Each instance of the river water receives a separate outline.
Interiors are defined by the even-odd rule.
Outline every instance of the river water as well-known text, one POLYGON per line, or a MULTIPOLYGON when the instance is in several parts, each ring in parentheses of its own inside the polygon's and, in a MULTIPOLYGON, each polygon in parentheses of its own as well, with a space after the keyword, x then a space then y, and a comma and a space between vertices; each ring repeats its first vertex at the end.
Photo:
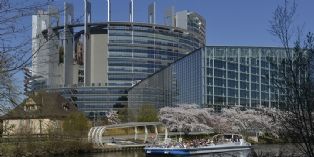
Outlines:
MULTIPOLYGON (((138 151, 134 152, 117 152, 111 153, 93 154, 87 154, 79 156, 77 157, 145 157, 145 155, 144 151, 138 151)), ((249 157, 249 151, 240 151, 242 152, 238 152, 220 153, 211 154, 201 155, 194 155, 191 157, 249 157)), ((157 157, 159 156, 155 156, 153 157, 157 157)), ((162 157, 166 157, 166 154, 165 156, 162 157)))
MULTIPOLYGON (((253 150, 251 151, 240 151, 224 153, 207 154, 203 155, 193 155, 193 157, 251 157, 254 153, 258 155, 259 156, 277 156, 281 153, 284 153, 280 155, 286 156, 290 156, 292 154, 297 154, 298 150, 294 145, 289 144, 281 145, 270 144, 266 145, 254 145, 253 150)), ((145 155, 144 151, 125 151, 123 152, 116 152, 100 153, 88 154, 84 154, 73 156, 70 157, 145 157, 145 155)))

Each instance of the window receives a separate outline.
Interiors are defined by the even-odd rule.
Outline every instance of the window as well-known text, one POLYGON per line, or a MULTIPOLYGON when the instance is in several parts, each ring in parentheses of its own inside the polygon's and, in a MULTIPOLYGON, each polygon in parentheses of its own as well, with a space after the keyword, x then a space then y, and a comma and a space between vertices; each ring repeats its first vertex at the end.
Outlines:
POLYGON ((254 91, 259 91, 259 84, 253 83, 251 85, 251 90, 254 91))
POLYGON ((254 66, 259 66, 259 63, 257 59, 255 58, 251 58, 251 65, 254 66))
POLYGON ((78 77, 78 82, 84 82, 84 77, 78 77))
POLYGON ((238 91, 235 89, 228 89, 228 96, 231 97, 229 96, 233 97, 237 97, 238 95, 238 91))
POLYGON ((261 61, 261 66, 267 68, 268 68, 268 62, 266 61, 261 61))
POLYGON ((238 82, 233 80, 228 80, 228 87, 237 88, 238 88, 238 82))
POLYGON ((213 84, 212 80, 213 82, 212 77, 208 77, 207 80, 207 85, 211 85, 210 86, 213 84))
POLYGON ((84 75, 84 71, 82 70, 78 70, 78 75, 84 75))
POLYGON ((38 106, 34 104, 32 105, 25 105, 24 107, 24 111, 28 112, 31 111, 36 111, 38 108, 38 106))
POLYGON ((214 94, 216 95, 225 96, 226 94, 225 88, 214 88, 214 94))
POLYGON ((251 73, 254 74, 259 74, 259 69, 255 67, 251 67, 251 73))
POLYGON ((63 108, 66 112, 67 111, 70 109, 69 104, 63 104, 63 108))
POLYGON ((228 72, 228 78, 237 80, 238 76, 238 73, 237 72, 229 71, 228 72))
POLYGON ((237 71, 238 69, 238 64, 234 63, 228 63, 228 70, 237 71))
POLYGON ((244 90, 240 90, 240 97, 245 98, 249 98, 249 92, 248 92, 244 90))
POLYGON ((215 96, 214 99, 214 103, 217 104, 223 104, 225 101, 225 97, 223 97, 215 96))
POLYGON ((251 82, 257 82, 258 84, 259 80, 259 77, 255 75, 251 75, 251 82))
POLYGON ((240 71, 243 72, 249 72, 249 67, 244 65, 240 65, 240 71))
POLYGON ((254 99, 259 99, 259 92, 253 91, 251 91, 251 98, 254 99))
POLYGON ((247 74, 241 73, 240 76, 240 80, 243 81, 249 81, 249 75, 247 74))
POLYGON ((225 87, 225 79, 223 79, 215 78, 214 82, 215 86, 225 87))
POLYGON ((226 72, 225 74, 225 70, 215 69, 214 72, 214 76, 217 77, 225 78, 226 72))
POLYGON ((220 68, 225 69, 226 63, 225 61, 217 60, 215 60, 214 63, 214 67, 216 68, 220 68))
POLYGON ((249 87, 249 83, 243 82, 241 80, 240 84, 240 88, 243 89, 247 89, 248 91, 249 87))
POLYGON ((260 99, 267 100, 269 99, 269 94, 267 93, 262 92, 261 95, 262 98, 260 99))
POLYGON ((208 76, 212 76, 212 68, 207 68, 207 74, 208 76))
POLYGON ((260 91, 263 91, 268 92, 269 90, 269 86, 267 85, 263 85, 261 86, 262 90, 260 91))

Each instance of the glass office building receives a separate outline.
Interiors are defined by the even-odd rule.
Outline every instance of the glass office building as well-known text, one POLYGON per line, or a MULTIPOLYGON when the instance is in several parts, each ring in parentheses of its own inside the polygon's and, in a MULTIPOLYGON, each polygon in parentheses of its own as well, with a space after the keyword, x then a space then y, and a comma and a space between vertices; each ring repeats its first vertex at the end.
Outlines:
MULTIPOLYGON (((91 73, 91 82, 89 86, 84 85, 84 60, 74 60, 75 64, 73 67, 73 81, 71 86, 63 86, 63 78, 59 79, 58 84, 51 86, 41 86, 40 90, 44 89, 48 91, 55 91, 60 92, 63 96, 77 105, 79 109, 92 117, 96 114, 101 116, 106 112, 122 104, 127 104, 127 90, 141 80, 167 66, 180 58, 197 49, 205 46, 205 21, 200 22, 199 29, 197 32, 194 24, 189 30, 176 27, 153 24, 129 22, 111 22, 90 24, 91 52, 92 58, 90 64, 92 64, 91 73)), ((79 31, 74 34, 74 38, 83 36, 84 31, 79 31)), ((77 49, 74 56, 83 56, 83 52, 81 48, 79 52, 77 49)), ((68 26, 80 30, 81 24, 70 25, 68 26)), ((62 27, 56 27, 54 31, 62 31, 62 27)), ((64 77, 61 72, 59 76, 64 77)))
POLYGON ((156 107, 172 106, 177 104, 188 103, 195 103, 203 107, 213 106, 217 107, 241 105, 247 107, 253 107, 263 106, 267 107, 280 105, 283 100, 281 99, 283 94, 275 85, 275 81, 281 80, 278 76, 280 66, 280 62, 285 58, 285 52, 282 48, 260 47, 239 47, 217 46, 207 46, 197 50, 173 63, 167 67, 143 80, 134 86, 128 91, 129 99, 129 107, 133 109, 138 109, 140 105, 147 104, 156 105, 156 107))

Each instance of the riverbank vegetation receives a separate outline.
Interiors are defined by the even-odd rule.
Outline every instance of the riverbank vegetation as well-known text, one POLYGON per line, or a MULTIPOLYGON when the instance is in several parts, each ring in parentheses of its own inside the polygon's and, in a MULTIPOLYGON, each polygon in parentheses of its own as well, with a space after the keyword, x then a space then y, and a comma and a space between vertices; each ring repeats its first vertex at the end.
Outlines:
POLYGON ((90 127, 89 120, 85 117, 83 113, 76 112, 72 113, 63 121, 62 128, 51 127, 48 134, 33 134, 26 130, 21 130, 19 134, 7 136, 0 138, 0 156, 8 157, 31 156, 39 156, 58 155, 62 155, 75 154, 92 151, 92 144, 87 141, 87 134, 90 127))
POLYGON ((32 156, 40 156, 59 155, 77 154, 81 153, 88 152, 92 151, 92 145, 84 141, 71 139, 60 139, 54 140, 38 141, 35 139, 29 139, 29 141, 21 142, 17 142, 1 143, 0 146, 0 156, 7 157, 14 157, 25 156, 23 157, 32 156))

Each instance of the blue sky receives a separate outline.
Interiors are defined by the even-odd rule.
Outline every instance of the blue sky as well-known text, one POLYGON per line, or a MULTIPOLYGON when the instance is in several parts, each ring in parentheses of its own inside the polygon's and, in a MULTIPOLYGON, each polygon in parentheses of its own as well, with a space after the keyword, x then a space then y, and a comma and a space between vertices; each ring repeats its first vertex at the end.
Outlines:
MULTIPOLYGON (((207 45, 227 45, 250 46, 281 46, 277 39, 269 33, 269 20, 271 20, 273 12, 278 5, 284 3, 284 0, 134 0, 135 6, 134 21, 139 22, 147 22, 147 6, 154 1, 156 1, 157 19, 157 24, 163 24, 164 10, 171 6, 175 7, 176 11, 185 10, 195 11, 204 17, 207 23, 207 45)), ((308 31, 314 32, 314 0, 297 0, 296 25, 302 27, 305 33, 310 32, 308 31)), ((128 10, 129 0, 111 0, 112 6, 112 21, 128 21, 128 10)), ((92 16, 92 21, 95 22, 106 21, 107 13, 106 0, 91 0, 93 9, 92 16)), ((79 17, 83 15, 83 0, 65 0, 68 2, 74 4, 75 10, 75 16, 79 17)), ((61 4, 64 0, 56 0, 54 1, 61 4)))

